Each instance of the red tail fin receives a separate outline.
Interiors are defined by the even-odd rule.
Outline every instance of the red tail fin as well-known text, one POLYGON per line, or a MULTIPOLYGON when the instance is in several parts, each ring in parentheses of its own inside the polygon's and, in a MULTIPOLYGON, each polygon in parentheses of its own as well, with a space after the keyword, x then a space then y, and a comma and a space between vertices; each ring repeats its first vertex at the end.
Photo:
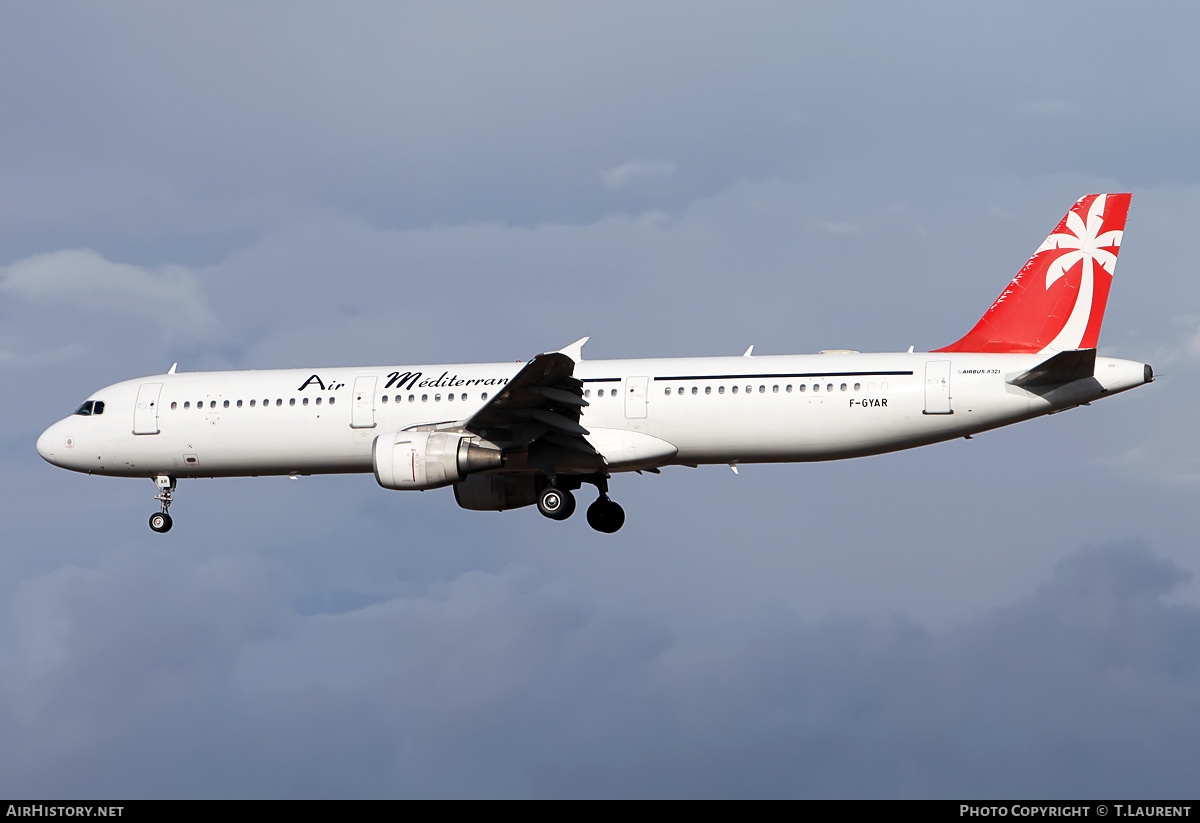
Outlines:
POLYGON ((1086 195, 1072 208, 971 331, 960 340, 936 352, 1009 352, 1032 353, 1096 348, 1131 197, 1128 193, 1086 195))

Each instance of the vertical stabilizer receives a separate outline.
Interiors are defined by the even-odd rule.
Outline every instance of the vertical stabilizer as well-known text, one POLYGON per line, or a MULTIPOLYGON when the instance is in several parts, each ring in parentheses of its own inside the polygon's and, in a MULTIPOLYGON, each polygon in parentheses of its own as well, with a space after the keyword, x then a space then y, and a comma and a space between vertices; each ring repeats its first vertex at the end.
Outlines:
POLYGON ((1129 193, 1087 195, 1077 202, 966 337, 935 352, 1047 353, 1096 348, 1131 198, 1129 193))

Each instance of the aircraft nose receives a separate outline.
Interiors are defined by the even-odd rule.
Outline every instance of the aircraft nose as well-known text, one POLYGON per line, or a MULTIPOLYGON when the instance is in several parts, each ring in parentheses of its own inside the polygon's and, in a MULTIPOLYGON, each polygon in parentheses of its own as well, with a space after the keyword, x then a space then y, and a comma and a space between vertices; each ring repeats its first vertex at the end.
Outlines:
POLYGON ((52 464, 56 464, 56 452, 62 447, 61 439, 57 435, 57 430, 60 428, 58 424, 55 424, 45 430, 38 438, 36 444, 37 451, 41 457, 52 464))

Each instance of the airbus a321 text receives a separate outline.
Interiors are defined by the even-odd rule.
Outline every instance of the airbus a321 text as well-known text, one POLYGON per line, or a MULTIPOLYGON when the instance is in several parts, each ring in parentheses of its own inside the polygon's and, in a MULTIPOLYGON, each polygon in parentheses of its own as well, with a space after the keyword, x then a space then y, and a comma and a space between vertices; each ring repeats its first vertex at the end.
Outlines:
POLYGON ((612 474, 686 465, 835 460, 889 452, 958 438, 1085 404, 1152 382, 1152 368, 1142 363, 1097 356, 1096 346, 1130 202, 1130 194, 1095 194, 1079 200, 970 332, 952 345, 926 353, 861 353, 843 350, 802 355, 610 360, 583 360, 583 340, 522 364, 494 363, 191 373, 169 373, 112 384, 91 395, 74 414, 50 426, 36 442, 39 455, 56 466, 91 474, 153 479, 161 506, 149 523, 159 533, 171 529, 170 507, 179 478, 372 472, 381 487, 396 490, 427 490, 451 485, 460 507, 496 511, 534 505, 549 519, 564 520, 576 509, 573 491, 591 483, 599 494, 586 513, 592 528, 613 533, 624 523, 624 510, 608 496, 612 474))

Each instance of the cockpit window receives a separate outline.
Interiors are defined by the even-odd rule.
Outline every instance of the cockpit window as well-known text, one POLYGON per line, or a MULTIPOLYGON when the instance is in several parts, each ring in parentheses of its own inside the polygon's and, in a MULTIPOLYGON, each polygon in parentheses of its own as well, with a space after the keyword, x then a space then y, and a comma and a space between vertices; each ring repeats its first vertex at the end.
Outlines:
POLYGON ((103 401, 93 401, 89 400, 82 404, 74 413, 78 415, 86 416, 103 414, 105 405, 103 401))

